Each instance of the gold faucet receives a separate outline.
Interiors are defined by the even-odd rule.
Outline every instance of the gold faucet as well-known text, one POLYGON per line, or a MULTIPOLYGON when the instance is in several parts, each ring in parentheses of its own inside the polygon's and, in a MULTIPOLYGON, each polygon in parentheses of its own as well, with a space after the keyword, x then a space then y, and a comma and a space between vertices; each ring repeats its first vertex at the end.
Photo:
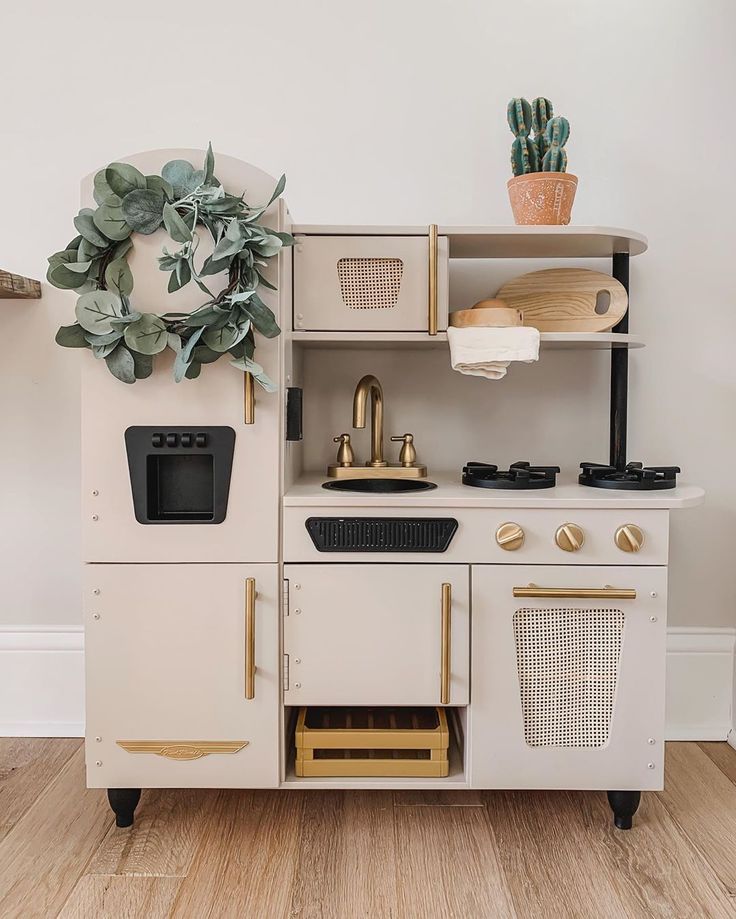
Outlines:
POLYGON ((383 425, 383 390, 379 381, 373 374, 367 374, 361 378, 356 387, 353 400, 353 426, 357 429, 365 428, 367 403, 369 394, 371 399, 371 459, 364 465, 355 465, 349 434, 341 434, 334 438, 335 442, 340 444, 336 462, 329 465, 327 471, 329 477, 345 479, 398 478, 424 478, 427 474, 427 466, 416 462, 416 451, 413 444, 413 435, 409 433, 391 439, 403 442, 398 464, 389 464, 384 460, 383 425))
POLYGON ((366 419, 366 406, 369 393, 371 397, 371 456, 368 466, 373 467, 384 467, 388 465, 383 458, 383 391, 379 381, 373 374, 367 374, 357 384, 353 401, 353 427, 357 429, 365 429, 366 419))

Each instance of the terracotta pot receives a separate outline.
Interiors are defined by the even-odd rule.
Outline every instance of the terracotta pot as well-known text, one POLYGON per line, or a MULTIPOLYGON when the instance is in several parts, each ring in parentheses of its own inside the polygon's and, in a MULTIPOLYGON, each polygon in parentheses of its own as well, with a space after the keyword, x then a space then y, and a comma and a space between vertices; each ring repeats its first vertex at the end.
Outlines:
POLYGON ((515 223, 519 225, 565 225, 569 224, 578 181, 576 176, 568 173, 554 172, 536 172, 513 177, 508 182, 508 190, 515 223))

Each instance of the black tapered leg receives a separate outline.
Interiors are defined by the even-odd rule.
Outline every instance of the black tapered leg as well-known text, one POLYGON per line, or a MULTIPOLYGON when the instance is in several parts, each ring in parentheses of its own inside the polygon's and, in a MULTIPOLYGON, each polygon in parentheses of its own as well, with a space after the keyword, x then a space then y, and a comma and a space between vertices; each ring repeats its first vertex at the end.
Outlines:
POLYGON ((632 819, 639 806, 641 797, 641 792, 637 791, 608 791, 608 800, 614 814, 614 824, 619 829, 631 829, 633 821, 632 819))
POLYGON ((116 826, 121 827, 128 827, 132 825, 134 821, 134 811, 140 799, 141 793, 141 789, 116 789, 109 789, 107 793, 110 805, 116 816, 116 826))

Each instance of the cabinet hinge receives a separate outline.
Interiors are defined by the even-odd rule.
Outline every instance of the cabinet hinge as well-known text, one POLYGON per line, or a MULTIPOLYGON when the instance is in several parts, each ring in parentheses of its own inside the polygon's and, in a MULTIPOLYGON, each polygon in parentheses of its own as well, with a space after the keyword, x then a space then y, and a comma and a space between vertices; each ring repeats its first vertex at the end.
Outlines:
POLYGON ((283 690, 288 692, 289 688, 289 654, 284 653, 283 658, 283 690))
POLYGON ((289 615, 289 580, 285 578, 283 580, 283 590, 282 594, 283 610, 283 614, 285 617, 289 615))

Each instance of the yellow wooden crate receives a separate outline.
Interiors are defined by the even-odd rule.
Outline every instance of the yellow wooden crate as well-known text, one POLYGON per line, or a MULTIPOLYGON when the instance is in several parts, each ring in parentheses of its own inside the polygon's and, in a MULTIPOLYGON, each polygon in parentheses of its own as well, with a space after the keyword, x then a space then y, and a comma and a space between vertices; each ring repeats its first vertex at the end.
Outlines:
POLYGON ((445 711, 441 708, 385 708, 310 707, 300 709, 295 733, 296 747, 295 771, 297 776, 393 776, 444 777, 449 774, 449 733, 445 711))

